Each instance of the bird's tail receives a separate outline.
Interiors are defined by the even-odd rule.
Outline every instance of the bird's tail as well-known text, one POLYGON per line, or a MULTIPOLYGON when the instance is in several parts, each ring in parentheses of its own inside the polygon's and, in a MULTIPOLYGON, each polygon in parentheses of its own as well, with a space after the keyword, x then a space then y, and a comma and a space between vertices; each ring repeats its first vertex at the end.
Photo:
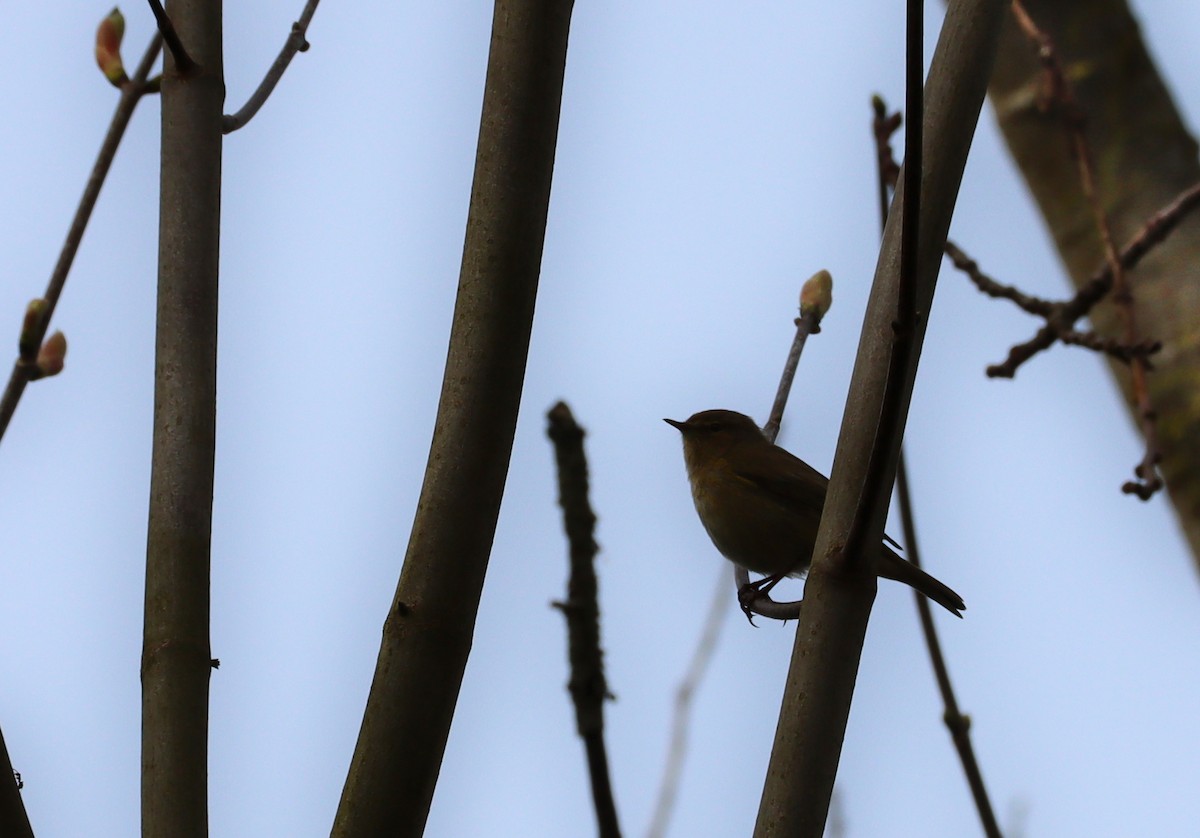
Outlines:
POLYGON ((960 618, 966 607, 961 596, 944 584, 915 565, 903 559, 890 550, 885 550, 877 571, 880 576, 907 584, 960 618))

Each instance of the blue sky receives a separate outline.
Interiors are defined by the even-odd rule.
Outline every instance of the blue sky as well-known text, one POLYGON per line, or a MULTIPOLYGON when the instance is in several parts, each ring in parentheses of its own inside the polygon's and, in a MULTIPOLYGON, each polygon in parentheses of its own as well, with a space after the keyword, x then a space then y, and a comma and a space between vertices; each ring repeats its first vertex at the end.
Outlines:
MULTIPOLYGON (((629 836, 647 828, 666 748, 673 690, 688 661, 718 576, 729 574, 692 512, 676 433, 659 420, 719 406, 765 418, 788 347, 798 285, 819 267, 833 272, 835 305, 805 355, 779 442, 824 470, 831 461, 878 240, 868 96, 902 100, 902 3, 863 10, 778 2, 739 6, 650 2, 575 5, 541 289, 513 461, 472 650, 427 835, 593 835, 583 757, 567 696, 564 627, 548 602, 562 595, 566 564, 543 412, 563 397, 588 429, 610 687, 609 744, 619 810, 629 836)), ((466 216, 491 14, 485 2, 322 5, 299 58, 259 117, 225 143, 217 465, 213 547, 213 653, 210 830, 215 836, 316 836, 328 833, 348 765, 421 482, 438 395, 466 216)), ((1057 348, 1024 367, 1014 381, 988 381, 981 371, 1037 325, 943 270, 909 422, 908 449, 925 563, 969 602, 966 620, 939 619, 953 676, 1002 822, 1026 835, 1191 835, 1199 818, 1198 631, 1197 573, 1163 497, 1144 505, 1118 492, 1142 449, 1101 361, 1079 350, 1057 348)), ((141 612, 151 430, 159 108, 149 99, 136 112, 54 320, 71 342, 65 373, 29 388, 0 451, 0 721, 39 835, 130 835, 138 830, 141 612)), ((42 292, 117 96, 92 63, 92 32, 109 7, 53 0, 8 8, 1 38, 0 173, 11 211, 0 231, 0 318, 15 336, 25 303, 42 292)), ((883 581, 869 631, 837 787, 848 836, 957 836, 976 833, 976 819, 947 734, 908 590, 883 581)), ((792 643, 793 625, 754 628, 730 618, 700 694, 673 835, 747 835, 753 823, 792 643)), ((1046 235, 985 111, 951 235, 992 274, 1049 297, 1069 293, 1046 235)), ((239 107, 275 56, 301 3, 226 4, 227 111, 239 107)), ((1143 27, 1189 125, 1196 121, 1200 8, 1158 0, 1137 5, 1143 27)), ((149 10, 130 3, 125 55, 132 65, 152 31, 149 10)))

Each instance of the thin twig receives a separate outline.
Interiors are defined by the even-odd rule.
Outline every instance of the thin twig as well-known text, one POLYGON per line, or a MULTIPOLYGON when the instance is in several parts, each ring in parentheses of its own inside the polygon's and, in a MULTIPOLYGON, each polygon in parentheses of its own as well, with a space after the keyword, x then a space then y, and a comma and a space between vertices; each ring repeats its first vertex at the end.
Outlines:
MULTIPOLYGON (((944 706, 943 719, 950 733, 964 770, 985 834, 990 838, 1002 838, 970 738, 970 719, 960 711, 950 679, 928 599, 920 593, 914 592, 923 632, 944 706)), ((902 521, 906 558, 916 566, 921 566, 917 545, 915 521, 903 450, 900 455, 897 476, 897 494, 902 521)))
MULTIPOLYGON (((1110 266, 1106 263, 1067 301, 1050 303, 1051 311, 1047 323, 1030 339, 1011 348, 1005 362, 987 367, 988 377, 1013 377, 1020 366, 1038 353, 1049 348, 1074 326, 1075 322, 1087 315, 1112 287, 1113 278, 1110 266)), ((1132 270, 1155 246, 1164 241, 1186 216, 1200 205, 1200 183, 1185 190, 1162 209, 1150 217, 1120 253, 1120 263, 1126 271, 1132 270)))
MULTIPOLYGON (((1094 223, 1112 279, 1113 300, 1122 324, 1123 342, 1129 346, 1139 343, 1132 292, 1112 235, 1111 226, 1096 189, 1093 156, 1084 131, 1084 117, 1076 102, 1056 49, 1050 36, 1036 25, 1019 0, 1013 0, 1012 8, 1019 27, 1037 47, 1038 55, 1046 74, 1048 91, 1061 110, 1064 127, 1069 136, 1079 172, 1079 178, 1084 197, 1093 214, 1094 223)), ((1157 440, 1156 413, 1151 403, 1147 379, 1149 368, 1144 356, 1134 355, 1129 361, 1133 399, 1145 442, 1145 453, 1135 472, 1138 479, 1124 483, 1122 490, 1146 500, 1165 485, 1156 468, 1161 456, 1157 440)))
POLYGON ((1149 369, 1154 369, 1148 357, 1162 350, 1162 342, 1153 340, 1144 340, 1136 344, 1128 345, 1116 339, 1101 337, 1093 331, 1077 331, 1072 329, 1064 331, 1059 337, 1064 344, 1078 346, 1104 353, 1116 360, 1129 365, 1136 357, 1149 369))
POLYGON ((872 96, 872 132, 876 143, 877 171, 877 195, 879 218, 886 219, 890 208, 891 190, 894 189, 901 169, 895 159, 890 143, 891 137, 902 124, 902 116, 900 112, 888 113, 886 103, 879 94, 872 96))
POLYGON ((762 429, 765 436, 773 443, 776 439, 801 355, 809 335, 820 333, 820 323, 832 302, 832 280, 828 271, 820 270, 804 283, 800 296, 800 316, 794 322, 796 332, 782 372, 774 401, 766 423, 762 429))
MULTIPOLYGON (((802 352, 809 335, 819 333, 821 320, 830 307, 832 281, 827 270, 817 272, 805 282, 800 295, 800 317, 795 320, 796 333, 784 367, 769 418, 762 430, 767 439, 774 443, 779 431, 783 414, 802 352)), ((782 602, 772 600, 767 591, 749 587, 750 583, 748 570, 734 563, 734 578, 741 606, 749 619, 755 614, 771 619, 784 621, 798 618, 802 601, 782 602)))
POLYGON ((222 132, 228 134, 245 126, 255 115, 269 97, 280 80, 296 54, 309 50, 306 32, 318 4, 319 0, 308 0, 298 21, 294 22, 283 47, 256 90, 252 94, 242 108, 232 115, 225 115, 222 122, 222 132))
POLYGON ((619 838, 620 832, 610 778, 604 732, 603 703, 610 697, 604 672, 600 639, 598 588, 594 562, 598 548, 594 538, 595 516, 588 497, 588 467, 583 445, 584 432, 565 403, 559 402, 548 411, 548 434, 554 446, 558 475, 559 499, 569 544, 570 568, 567 600, 552 604, 562 611, 567 622, 570 669, 569 689, 574 705, 578 732, 584 742, 600 838, 619 838))
MULTIPOLYGON (((703 631, 686 674, 677 689, 670 747, 653 819, 647 836, 664 836, 674 802, 686 749, 692 696, 704 675, 725 618, 725 576, 722 570, 703 631)), ((809 335, 819 333, 821 320, 831 304, 831 279, 826 271, 819 271, 806 281, 800 295, 800 317, 795 320, 796 331, 763 433, 772 443, 776 439, 801 355, 809 335)), ((798 618, 802 601, 776 602, 765 592, 744 600, 740 595, 750 583, 748 572, 741 565, 733 564, 735 588, 739 593, 739 601, 750 617, 750 612, 767 618, 784 621, 798 618)))
POLYGON ((174 59, 176 68, 180 74, 186 74, 192 71, 197 66, 186 50, 172 22, 164 9, 160 0, 148 0, 152 12, 156 19, 158 29, 174 59))
POLYGON ((1055 304, 1043 299, 1029 295, 1012 286, 1001 283, 982 272, 977 263, 953 242, 947 241, 944 251, 955 267, 967 275, 980 291, 994 298, 1007 299, 1028 313, 1048 318, 1054 314, 1056 309, 1055 304))
POLYGON ((723 570, 719 575, 699 639, 685 674, 676 688, 668 753, 650 826, 647 831, 647 838, 665 838, 677 796, 689 740, 692 701, 708 669, 728 612, 726 576, 723 570))
MULTIPOLYGON (((1000 838, 994 814, 969 737, 969 719, 960 713, 952 688, 928 600, 922 594, 914 592, 921 621, 922 630, 945 707, 944 718, 958 752, 986 834, 991 838, 1000 838)), ((917 544, 915 523, 903 447, 901 447, 897 472, 897 488, 907 557, 914 565, 921 567, 917 544)), ((889 183, 895 182, 886 163, 891 157, 889 135, 876 128, 876 142, 884 146, 876 151, 880 163, 877 174, 881 190, 886 193, 889 183)), ((951 253, 956 265, 980 284, 1000 285, 979 272, 977 266, 951 243, 947 242, 945 251, 951 253)), ((889 201, 881 201, 880 229, 886 224, 889 201)), ((876 104, 876 114, 881 112, 880 104, 876 104)))
MULTIPOLYGON (((61 295, 70 270, 104 182, 137 103, 146 92, 146 79, 163 43, 161 37, 157 32, 153 37, 131 80, 124 85, 107 132, 101 146, 43 297, 45 305, 36 334, 31 336, 40 345, 61 295)), ((0 398, 0 438, 2 440, 33 371, 32 366, 17 359, 3 394, 0 398)))
POLYGON ((888 473, 894 443, 898 448, 903 436, 905 379, 913 357, 917 316, 916 291, 920 267, 919 258, 921 199, 923 177, 924 71, 923 0, 906 0, 906 106, 904 163, 898 287, 896 316, 888 370, 875 434, 853 519, 842 548, 842 554, 852 563, 865 562, 867 538, 881 535, 881 531, 872 532, 872 525, 882 526, 885 503, 885 485, 895 477, 888 473))

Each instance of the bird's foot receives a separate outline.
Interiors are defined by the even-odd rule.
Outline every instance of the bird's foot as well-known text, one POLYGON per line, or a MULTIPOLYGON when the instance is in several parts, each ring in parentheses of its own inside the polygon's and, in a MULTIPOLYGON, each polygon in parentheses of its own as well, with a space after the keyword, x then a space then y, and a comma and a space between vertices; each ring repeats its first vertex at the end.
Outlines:
POLYGON ((774 574, 746 584, 738 590, 738 599, 740 607, 753 627, 753 603, 761 597, 767 597, 775 585, 784 578, 787 574, 774 574))

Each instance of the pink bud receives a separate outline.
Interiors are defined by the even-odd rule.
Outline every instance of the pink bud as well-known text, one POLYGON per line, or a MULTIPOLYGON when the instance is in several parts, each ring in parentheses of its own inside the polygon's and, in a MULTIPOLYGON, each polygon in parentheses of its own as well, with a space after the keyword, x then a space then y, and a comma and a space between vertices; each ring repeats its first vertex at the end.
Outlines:
POLYGON ((67 342, 64 334, 60 331, 56 331, 46 340, 37 356, 37 366, 42 378, 55 375, 62 371, 67 350, 67 342))

